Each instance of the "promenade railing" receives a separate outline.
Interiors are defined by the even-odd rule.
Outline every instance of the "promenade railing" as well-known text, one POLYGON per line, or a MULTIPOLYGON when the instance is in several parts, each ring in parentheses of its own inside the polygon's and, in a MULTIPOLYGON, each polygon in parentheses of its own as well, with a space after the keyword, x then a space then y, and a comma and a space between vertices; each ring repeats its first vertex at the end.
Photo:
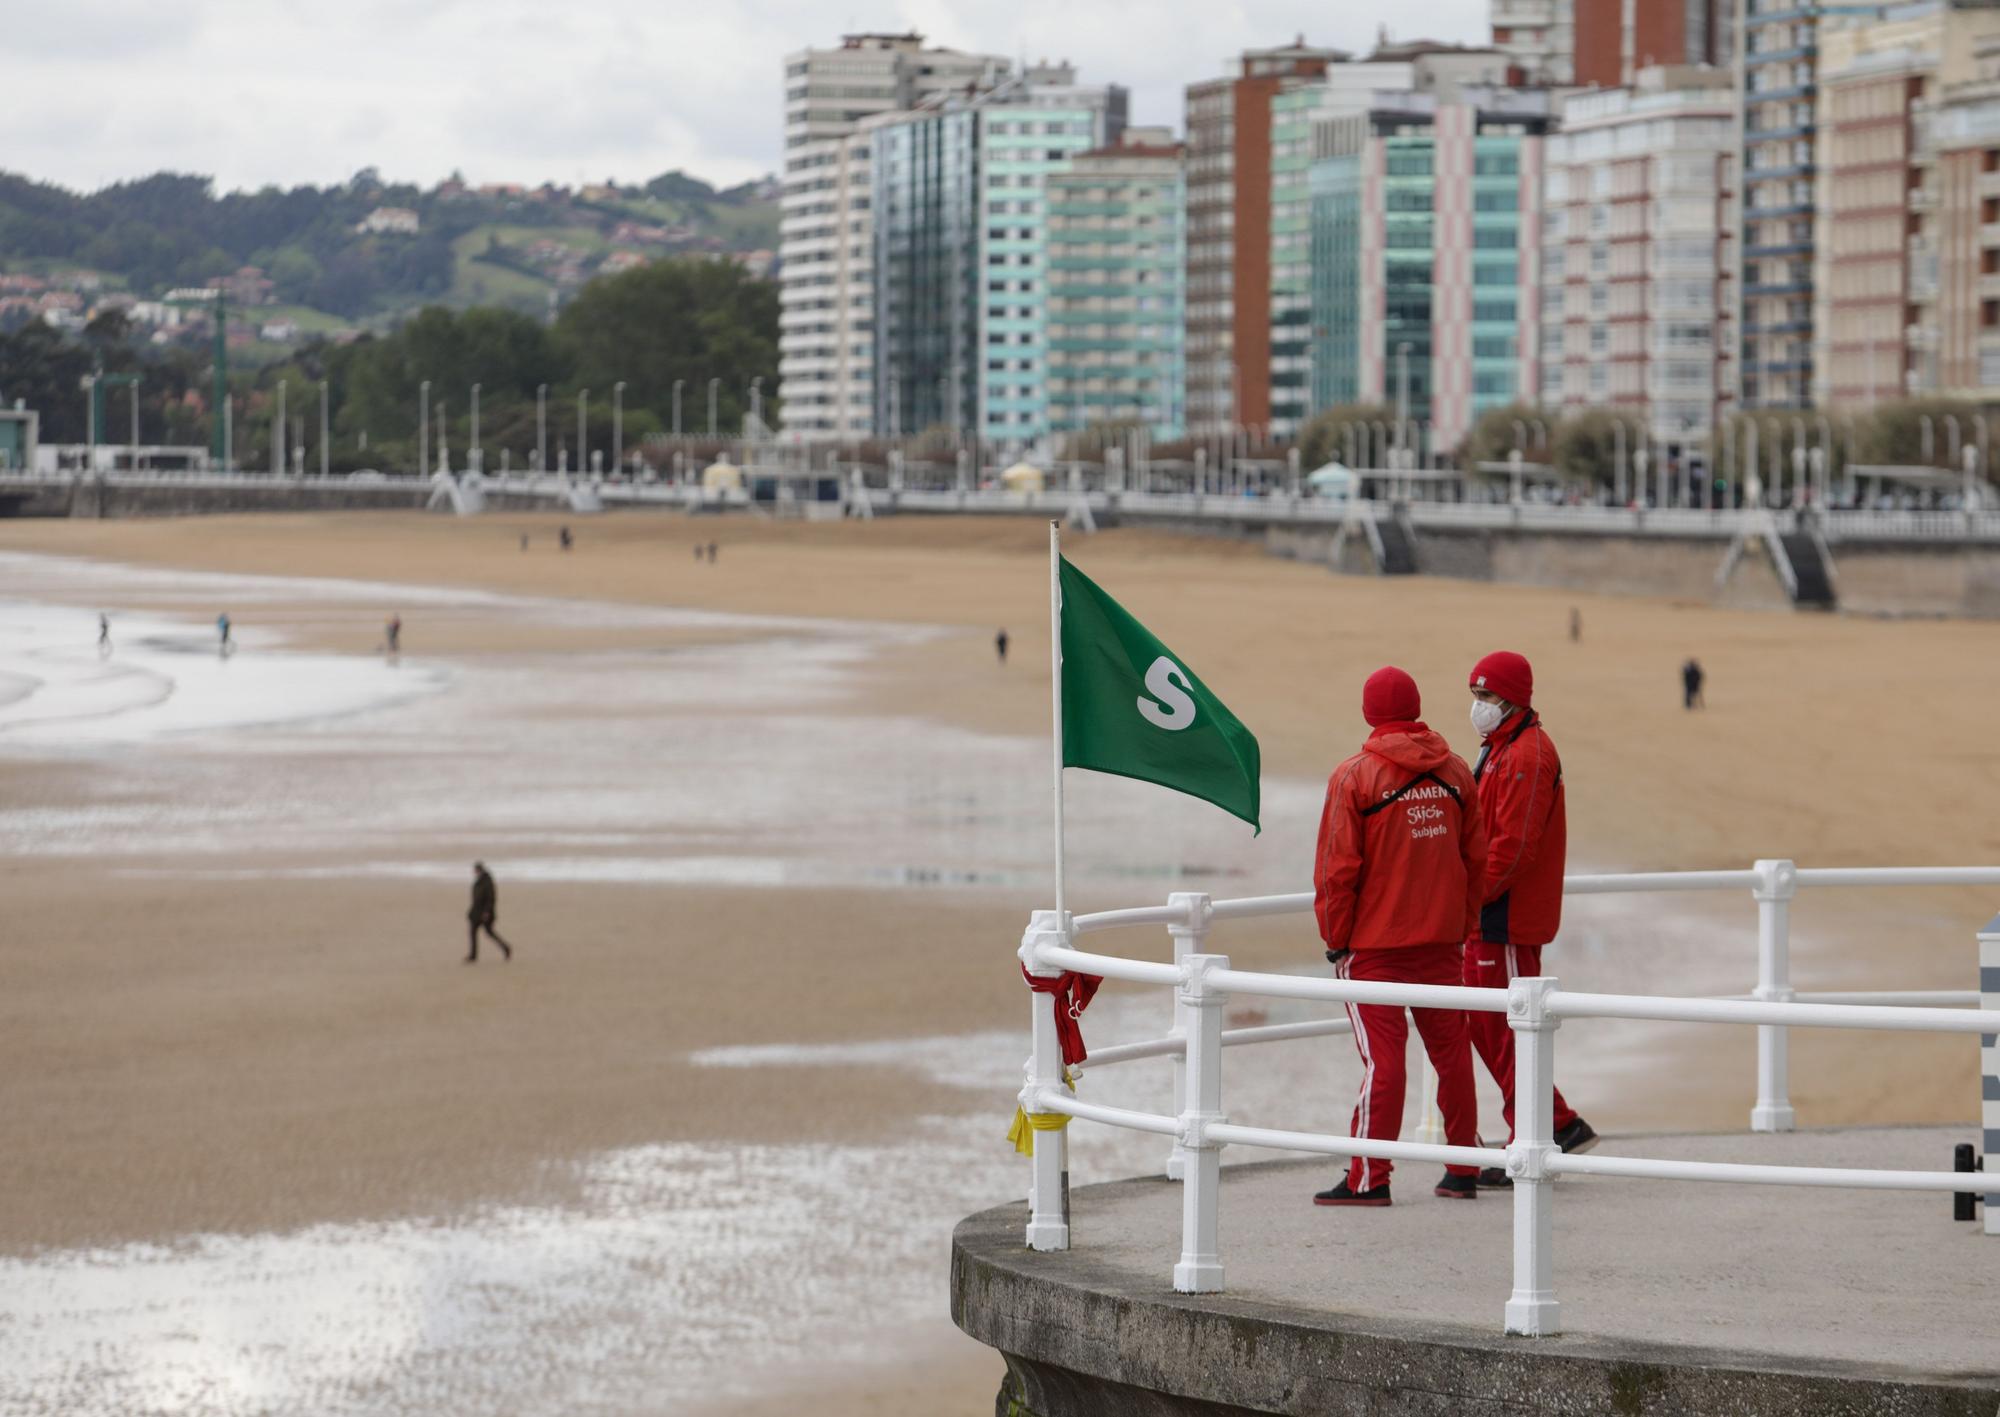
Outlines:
MULTIPOLYGON (((2000 867, 1800 869, 1789 860, 1761 860, 1748 870, 1573 876, 1565 881, 1566 895, 1750 890, 1758 912, 1756 983, 1748 996, 1713 998, 1621 995, 1564 990, 1556 977, 1515 978, 1505 990, 1387 983, 1236 970, 1227 955, 1206 951, 1210 931, 1233 920, 1311 913, 1313 896, 1302 893, 1217 901, 1202 893, 1174 893, 1164 905, 1075 915, 1035 911, 1018 953, 1029 974, 1049 980, 1070 972, 1174 989, 1171 1031, 1163 1037, 1101 1048, 1072 1070, 1062 1060, 1056 992, 1032 993, 1032 1050, 1019 1103, 1030 1117, 1067 1117, 1171 1138, 1167 1174, 1182 1182, 1182 1242, 1172 1281, 1181 1293, 1220 1292, 1224 1271, 1218 1243, 1220 1153, 1229 1144, 1328 1155, 1505 1169, 1513 1184, 1513 1289, 1503 1308, 1509 1334, 1548 1335, 1561 1328, 1552 1265, 1553 1181, 1562 1175, 1960 1193, 1979 1187, 1961 1172, 1743 1164, 1563 1154, 1553 1142, 1555 1032, 1564 1019, 1593 1018, 1736 1025, 1758 1029, 1756 1098, 1749 1119, 1753 1132, 1787 1131, 1796 1124, 1789 1093, 1789 1030, 1798 1027, 2000 1035, 2000 1008, 1978 1009, 1978 990, 1795 992, 1790 971, 1790 905, 1802 888, 2000 886, 2000 867), (1507 1147, 1397 1141, 1237 1124, 1223 1110, 1221 1049, 1352 1031, 1345 1018, 1223 1030, 1223 1006, 1233 996, 1503 1013, 1515 1037, 1517 1134, 1507 1147), (1174 1113, 1160 1114, 1085 1101, 1068 1084, 1082 1071, 1154 1056, 1172 1060, 1174 1113), (1074 947, 1083 935, 1145 926, 1166 927, 1174 954, 1171 963, 1088 952, 1074 947)), ((1034 1132, 1027 1244, 1043 1251, 1069 1248, 1067 1126, 1043 1127, 1034 1132)), ((1983 957, 2000 959, 2000 919, 1978 936, 1983 957)))

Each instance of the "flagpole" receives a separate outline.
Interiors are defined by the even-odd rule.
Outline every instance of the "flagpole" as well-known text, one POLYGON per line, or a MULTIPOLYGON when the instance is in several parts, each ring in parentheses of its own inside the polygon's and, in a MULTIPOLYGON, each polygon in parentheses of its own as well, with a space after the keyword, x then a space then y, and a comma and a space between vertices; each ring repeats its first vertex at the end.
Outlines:
POLYGON ((1055 870, 1055 908, 1059 925, 1066 932, 1063 772, 1063 722, 1060 564, 1060 521, 1050 522, 1051 661, 1052 669, 1053 780, 1055 870))

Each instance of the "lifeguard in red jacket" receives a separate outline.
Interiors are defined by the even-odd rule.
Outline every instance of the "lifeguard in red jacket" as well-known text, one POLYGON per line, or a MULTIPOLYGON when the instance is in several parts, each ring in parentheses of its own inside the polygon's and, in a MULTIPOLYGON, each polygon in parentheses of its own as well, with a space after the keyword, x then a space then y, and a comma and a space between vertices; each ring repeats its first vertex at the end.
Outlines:
MULTIPOLYGON (((1541 974, 1541 947, 1555 937, 1560 924, 1566 856, 1566 807, 1561 761, 1532 704, 1533 678, 1530 662, 1518 653, 1497 650, 1478 661, 1469 678, 1472 723, 1485 742, 1474 770, 1488 848, 1477 925, 1464 951, 1464 984, 1505 989, 1512 978, 1541 974)), ((1515 1105, 1515 1060, 1512 1034, 1504 1014, 1477 1012, 1467 1014, 1473 1047, 1500 1088, 1509 1143, 1513 1140, 1515 1105)), ((1554 1141, 1563 1152, 1585 1152, 1597 1143, 1597 1133, 1569 1106, 1558 1089, 1554 1096, 1554 1141)), ((1487 1167, 1478 1177, 1482 1188, 1512 1188, 1504 1169, 1487 1167)))
MULTIPOLYGON (((1368 677, 1362 695, 1363 716, 1373 730, 1360 752, 1341 763, 1331 776, 1319 833, 1314 876, 1316 917, 1329 959, 1341 979, 1459 985, 1463 940, 1473 927, 1481 900, 1486 845, 1471 771, 1421 719, 1418 687, 1405 671, 1389 666, 1368 677)), ((1398 1137, 1404 1109, 1408 1024, 1402 1007, 1348 1005, 1364 1073, 1350 1134, 1392 1141, 1398 1137)), ((1439 1100, 1449 1145, 1475 1145, 1477 1118, 1465 1014, 1461 1010, 1418 1008, 1409 1011, 1439 1077, 1439 1100)), ((1313 1198, 1322 1205, 1389 1206, 1391 1165, 1387 1160, 1353 1158, 1341 1183, 1313 1198)), ((1446 1198, 1475 1198, 1477 1167, 1449 1166, 1434 1192, 1446 1198)))

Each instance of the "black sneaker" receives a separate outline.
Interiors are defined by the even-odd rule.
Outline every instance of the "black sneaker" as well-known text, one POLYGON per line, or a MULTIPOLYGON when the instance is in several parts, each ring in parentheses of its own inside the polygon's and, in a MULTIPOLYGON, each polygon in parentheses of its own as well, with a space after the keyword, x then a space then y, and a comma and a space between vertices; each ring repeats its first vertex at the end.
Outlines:
POLYGON ((1553 1140, 1561 1152, 1567 1154, 1581 1154, 1595 1147, 1600 1139, 1587 1122, 1579 1116, 1570 1124, 1554 1133, 1553 1140))
POLYGON ((1446 1172, 1434 1189, 1434 1193, 1437 1197, 1452 1199, 1477 1199, 1477 1177, 1446 1172))
POLYGON ((1315 1194, 1313 1200, 1316 1205, 1329 1206, 1352 1206, 1385 1207, 1392 1204, 1389 1184, 1385 1183, 1377 1187, 1358 1192, 1352 1190, 1345 1179, 1332 1189, 1315 1194))
POLYGON ((1476 1179, 1477 1187, 1482 1190, 1512 1190, 1514 1182, 1503 1167, 1488 1167, 1480 1170, 1476 1179))

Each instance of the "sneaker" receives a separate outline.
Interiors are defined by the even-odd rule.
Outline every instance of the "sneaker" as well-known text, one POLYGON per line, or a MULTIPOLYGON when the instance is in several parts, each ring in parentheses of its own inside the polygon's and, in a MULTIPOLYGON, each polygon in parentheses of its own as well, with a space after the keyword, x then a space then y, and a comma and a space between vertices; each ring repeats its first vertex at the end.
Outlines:
POLYGON ((1482 1190, 1512 1190, 1514 1182, 1503 1167, 1488 1167, 1480 1170, 1476 1179, 1477 1187, 1482 1190))
POLYGON ((1352 1190, 1345 1179, 1332 1189, 1315 1194, 1313 1200, 1316 1205, 1329 1206, 1354 1206, 1385 1207, 1392 1204, 1389 1184, 1385 1183, 1377 1187, 1359 1192, 1352 1190))
POLYGON ((1553 1140, 1561 1152, 1567 1154, 1580 1154, 1589 1151, 1598 1144, 1599 1136, 1580 1115, 1570 1124, 1554 1133, 1553 1140))
POLYGON ((1434 1189, 1434 1193, 1437 1197, 1452 1199, 1476 1199, 1478 1182, 1476 1177, 1447 1172, 1442 1177, 1434 1189))

